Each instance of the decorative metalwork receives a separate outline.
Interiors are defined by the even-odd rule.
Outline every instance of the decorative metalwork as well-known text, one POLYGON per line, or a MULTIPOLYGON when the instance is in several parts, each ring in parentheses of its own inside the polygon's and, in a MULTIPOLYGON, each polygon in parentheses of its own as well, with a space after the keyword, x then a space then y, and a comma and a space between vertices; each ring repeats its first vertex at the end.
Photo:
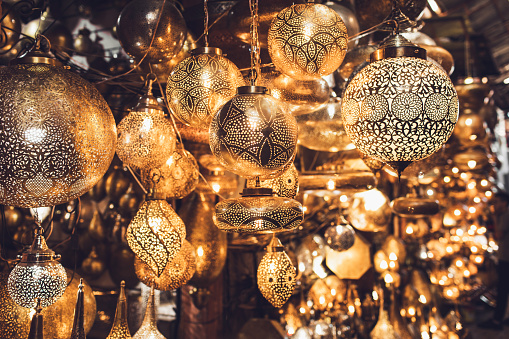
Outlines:
POLYGON ((373 62, 361 70, 348 85, 343 96, 342 111, 345 129, 350 138, 360 151, 387 163, 400 172, 411 162, 423 159, 434 153, 448 140, 458 119, 458 98, 453 85, 445 71, 431 62, 421 58, 412 56, 390 57, 395 50, 411 53, 423 51, 425 59, 425 51, 410 43, 398 34, 388 38, 381 48, 372 54, 373 62))
POLYGON ((117 130, 118 134, 117 147, 116 151, 118 156, 125 164, 138 169, 148 168, 152 169, 162 166, 174 152, 176 143, 176 136, 171 122, 164 114, 163 107, 152 94, 152 84, 153 80, 149 78, 146 90, 146 94, 140 97, 136 106, 119 124, 117 130))
POLYGON ((303 221, 303 208, 301 204, 295 200, 281 197, 275 197, 270 194, 261 194, 257 193, 250 195, 245 190, 241 198, 227 199, 216 204, 214 219, 215 224, 219 229, 227 232, 248 233, 271 233, 291 230, 297 227, 303 221))
POLYGON ((269 54, 275 66, 281 71, 287 75, 297 79, 307 80, 316 79, 333 73, 341 64, 346 53, 348 36, 344 22, 336 12, 324 5, 311 3, 305 4, 295 4, 281 11, 272 22, 269 31, 268 38, 269 54))
POLYGON ((178 147, 162 166, 158 168, 144 168, 141 172, 142 183, 147 187, 154 185, 155 190, 165 195, 166 199, 170 198, 181 199, 193 191, 197 186, 199 179, 199 173, 197 161, 191 153, 183 148, 178 147))
POLYGON ((274 237, 267 248, 267 252, 262 259, 258 267, 257 274, 257 279, 258 287, 265 299, 271 303, 274 307, 279 308, 285 304, 292 294, 296 283, 296 271, 280 240, 274 237))
POLYGON ((71 333, 70 339, 86 339, 86 336, 84 324, 84 293, 83 291, 84 287, 83 283, 83 279, 80 279, 80 283, 78 287, 76 306, 75 308, 73 326, 71 333))
POLYGON ((297 195, 299 191, 299 175, 295 166, 292 162, 285 171, 275 178, 271 179, 260 179, 259 183, 256 179, 248 179, 246 183, 246 188, 254 188, 258 186, 266 188, 270 188, 276 196, 294 199, 297 195))
POLYGON ((334 250, 339 252, 347 250, 353 246, 355 241, 355 232, 351 225, 350 226, 342 216, 340 222, 336 225, 331 226, 326 229, 324 235, 327 245, 334 250))
POLYGON ((154 289, 152 286, 150 293, 146 306, 145 316, 141 325, 138 331, 134 334, 133 339, 167 339, 157 330, 157 315, 155 305, 154 289))
POLYGON ((186 235, 186 232, 184 223, 170 205, 164 200, 154 200, 154 198, 149 198, 143 204, 128 226, 126 237, 129 246, 135 254, 153 270, 159 277, 169 262, 170 262, 178 255, 186 235))
POLYGON ((66 272, 62 265, 54 259, 59 258, 47 245, 42 233, 42 228, 39 227, 36 231, 33 243, 27 251, 23 252, 21 260, 14 268, 11 272, 8 279, 8 288, 9 294, 18 305, 28 308, 34 308, 38 305, 43 308, 51 305, 57 301, 63 294, 67 285, 67 277, 66 272))
POLYGON ((109 334, 106 339, 128 339, 132 338, 129 329, 127 319, 127 301, 125 291, 125 282, 122 280, 121 284, 119 296, 117 301, 116 310, 115 316, 112 328, 109 334))
POLYGON ((247 178, 253 178, 257 176, 264 177, 283 168, 294 159, 297 141, 297 126, 294 116, 283 111, 281 103, 276 99, 266 94, 267 88, 255 86, 246 86, 237 88, 237 95, 225 104, 212 120, 210 128, 210 146, 213 154, 217 157, 218 161, 230 171, 247 178))
POLYGON ((134 263, 136 275, 140 281, 148 286, 152 286, 156 289, 164 291, 170 291, 185 285, 194 274, 196 269, 196 260, 193 246, 185 239, 180 251, 172 261, 168 263, 159 278, 150 267, 139 258, 135 256, 135 261, 134 263))
POLYGON ((235 95, 237 87, 244 86, 245 82, 239 70, 235 64, 223 56, 221 49, 207 47, 193 50, 190 57, 186 58, 176 66, 168 79, 166 91, 169 105, 176 117, 184 123, 196 128, 209 128, 212 118, 219 108, 235 95))
POLYGON ((119 42, 126 52, 135 59, 139 61, 145 56, 145 61, 156 64, 170 59, 179 52, 182 47, 186 37, 187 31, 187 27, 183 16, 172 1, 154 0, 136 0, 128 3, 123 9, 119 16, 117 24, 117 34, 119 42))
MULTIPOLYGON (((50 206, 61 204, 80 196, 88 191, 104 174, 108 168, 114 155, 116 134, 114 118, 106 102, 95 87, 70 71, 47 64, 20 64, 0 68, 0 204, 24 207, 50 206)), ((29 55, 28 59, 18 59, 20 63, 31 61, 29 55)), ((45 61, 55 64, 55 60, 45 58, 45 61)))

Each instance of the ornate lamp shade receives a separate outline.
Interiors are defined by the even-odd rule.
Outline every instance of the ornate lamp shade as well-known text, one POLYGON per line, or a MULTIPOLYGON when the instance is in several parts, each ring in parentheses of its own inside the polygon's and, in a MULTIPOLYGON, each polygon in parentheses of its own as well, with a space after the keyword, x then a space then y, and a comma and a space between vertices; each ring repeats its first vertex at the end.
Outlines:
POLYGON ((350 138, 360 151, 387 163, 400 172, 413 161, 424 159, 438 150, 448 139, 458 119, 458 98, 453 85, 445 71, 426 59, 426 52, 399 35, 391 35, 371 57, 371 63, 360 71, 348 85, 343 96, 342 111, 345 129, 350 138), (397 56, 402 54, 407 56, 397 56))
POLYGON ((333 73, 340 65, 346 53, 348 36, 345 24, 339 15, 335 11, 324 5, 311 3, 305 4, 296 4, 286 8, 279 13, 273 21, 269 29, 268 38, 269 54, 276 68, 287 75, 297 79, 308 80, 316 79, 333 73))
POLYGON ((139 258, 135 257, 134 265, 137 277, 140 281, 148 286, 152 286, 156 289, 164 291, 170 291, 185 285, 193 275, 196 269, 196 260, 193 246, 186 240, 185 240, 177 256, 170 262, 167 265, 159 277, 155 274, 153 270, 139 258))
POLYGON ((129 246, 135 254, 153 270, 157 276, 160 276, 167 265, 170 262, 178 255, 186 235, 186 232, 184 223, 170 205, 164 200, 157 200, 153 198, 149 198, 143 203, 138 212, 132 220, 127 229, 126 238, 129 246))
POLYGON ((197 161, 190 152, 180 147, 179 146, 160 168, 145 168, 141 173, 142 183, 147 187, 154 186, 154 189, 169 198, 181 199, 193 191, 197 186, 199 179, 199 173, 197 161))
POLYGON ((193 50, 190 57, 186 58, 177 65, 168 79, 166 91, 170 107, 177 118, 184 123, 193 127, 208 129, 212 118, 219 108, 232 98, 236 93, 236 88, 245 85, 245 81, 236 65, 222 55, 222 51, 218 48, 205 47, 193 50))
MULTIPOLYGON (((261 188, 262 187, 269 188, 273 191, 276 196, 288 198, 293 199, 297 196, 299 189, 298 171, 292 162, 280 175, 272 179, 260 180, 259 184, 261 188)), ((248 179, 246 183, 246 187, 251 188, 255 188, 257 184, 257 179, 248 179)))
POLYGON ((157 315, 155 307, 155 302, 154 289, 152 286, 151 290, 146 307, 145 315, 142 323, 139 329, 132 338, 135 339, 166 339, 166 337, 161 334, 157 328, 157 315))
POLYGON ((267 248, 267 252, 262 259, 258 267, 257 274, 257 279, 258 287, 264 298, 270 302, 274 307, 279 308, 283 306, 293 293, 296 281, 296 271, 290 259, 286 253, 279 239, 274 237, 271 243, 267 248))
POLYGON ((126 52, 135 59, 139 61, 146 55, 145 60, 156 64, 170 59, 181 50, 187 34, 187 29, 185 21, 182 15, 172 1, 166 1, 163 6, 163 0, 136 0, 128 3, 123 9, 119 16, 117 24, 117 33, 119 41, 126 52), (156 24, 158 29, 154 32, 156 24))
POLYGON ((151 87, 149 83, 147 93, 139 99, 136 106, 119 124, 117 129, 118 135, 117 149, 116 150, 118 156, 125 164, 138 169, 149 168, 157 168, 163 165, 173 153, 176 143, 176 136, 172 125, 169 119, 165 117, 163 107, 152 94, 151 87))
MULTIPOLYGON (((356 14, 348 8, 340 4, 333 1, 327 1, 323 4, 334 10, 340 16, 344 23, 346 27, 349 36, 353 36, 359 33, 360 28, 359 25, 356 14)), ((348 48, 352 48, 356 46, 358 40, 355 39, 348 42, 348 48)))
POLYGON ((28 308, 35 308, 40 300, 40 307, 46 307, 51 305, 57 301, 65 291, 67 283, 67 277, 66 272, 62 265, 55 259, 60 257, 55 255, 55 252, 48 248, 44 238, 40 227, 36 233, 32 244, 30 248, 22 254, 22 259, 14 268, 11 272, 8 279, 8 288, 9 294, 18 305, 28 308))
POLYGON ((283 110, 280 101, 266 94, 268 88, 257 86, 245 86, 237 88, 237 95, 225 104, 217 113, 212 120, 210 127, 210 145, 212 152, 223 166, 228 170, 243 177, 250 178, 267 176, 283 168, 294 159, 297 141, 297 125, 294 117, 283 110))
POLYGON ((248 233, 271 233, 291 230, 299 226, 303 219, 303 207, 298 201, 287 198, 272 196, 272 189, 256 188, 254 189, 245 189, 242 197, 224 200, 216 204, 214 219, 216 225, 219 229, 227 232, 248 233))
POLYGON ((50 206, 61 204, 80 196, 88 191, 104 175, 113 158, 116 140, 116 130, 113 116, 106 102, 94 86, 73 73, 58 66, 56 61, 47 57, 40 52, 31 52, 25 58, 15 60, 19 64, 0 68, 0 160, 0 204, 24 207, 50 206), (40 63, 35 64, 29 63, 33 61, 40 63))
POLYGON ((115 317, 114 318, 113 325, 109 334, 106 339, 128 339, 132 338, 129 329, 127 319, 127 301, 125 291, 125 282, 122 280, 119 296, 117 301, 115 317))

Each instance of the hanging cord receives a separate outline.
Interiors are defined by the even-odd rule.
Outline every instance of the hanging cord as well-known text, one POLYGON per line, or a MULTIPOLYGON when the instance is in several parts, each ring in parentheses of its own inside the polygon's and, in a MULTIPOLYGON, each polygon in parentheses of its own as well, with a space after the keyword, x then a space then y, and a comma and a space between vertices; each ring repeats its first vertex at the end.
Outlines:
POLYGON ((258 11, 258 0, 249 0, 250 12, 252 21, 250 29, 251 39, 251 69, 250 80, 251 86, 256 86, 256 81, 261 73, 260 64, 261 64, 260 57, 260 47, 258 31, 259 22, 258 11))
POLYGON ((204 37, 205 47, 209 47, 209 42, 208 38, 209 30, 208 23, 209 25, 209 19, 208 4, 208 0, 204 0, 204 31, 203 33, 204 37))
POLYGON ((146 196, 148 193, 148 192, 141 182, 137 175, 136 174, 132 169, 130 166, 126 165, 127 168, 137 183, 144 193, 146 196))

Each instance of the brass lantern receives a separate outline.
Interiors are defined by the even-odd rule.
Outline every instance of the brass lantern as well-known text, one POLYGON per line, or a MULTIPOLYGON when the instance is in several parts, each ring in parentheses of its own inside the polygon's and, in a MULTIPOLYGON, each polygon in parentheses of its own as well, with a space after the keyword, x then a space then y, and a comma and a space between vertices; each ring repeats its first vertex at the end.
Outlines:
POLYGON ((113 159, 116 141, 116 129, 113 116, 106 102, 95 87, 72 72, 63 68, 59 62, 53 59, 39 49, 34 49, 22 58, 13 60, 11 66, 0 68, 0 204, 28 207, 50 206, 64 203, 86 193, 105 173, 113 159))
POLYGON ((426 158, 438 150, 449 138, 458 119, 458 98, 453 85, 447 74, 442 68, 427 60, 425 50, 411 43, 399 34, 388 36, 378 50, 371 54, 371 63, 360 71, 351 81, 344 92, 342 107, 343 120, 347 134, 360 151, 367 155, 383 161, 401 173, 412 162, 426 158))
POLYGON ((125 283, 123 280, 121 283, 119 296, 117 302, 115 315, 112 327, 109 334, 106 339, 130 339, 131 337, 127 321, 127 301, 125 291, 125 283))

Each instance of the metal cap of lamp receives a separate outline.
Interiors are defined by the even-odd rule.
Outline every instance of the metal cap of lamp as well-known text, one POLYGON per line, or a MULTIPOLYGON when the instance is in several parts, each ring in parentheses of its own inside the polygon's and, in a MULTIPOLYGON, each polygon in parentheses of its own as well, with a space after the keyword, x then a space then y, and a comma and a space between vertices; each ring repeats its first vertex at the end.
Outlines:
POLYGON ((261 260, 257 270, 257 279, 258 287, 265 299, 271 303, 274 307, 279 308, 283 306, 292 295, 296 281, 296 271, 289 257, 285 251, 283 246, 278 238, 274 237, 267 248, 267 252, 261 260))
POLYGON ((14 268, 9 275, 8 282, 8 291, 13 300, 19 305, 28 308, 34 308, 38 305, 43 308, 51 305, 59 299, 65 291, 67 284, 67 275, 65 269, 56 259, 60 257, 55 252, 48 248, 42 232, 42 228, 38 227, 35 232, 34 240, 30 248, 22 254, 21 260, 14 268))
POLYGON ((136 0, 128 3, 122 10, 118 18, 116 30, 120 44, 128 54, 138 61, 144 58, 145 61, 156 64, 169 60, 180 51, 186 38, 187 32, 186 23, 182 15, 175 5, 173 1, 167 0, 136 0))
POLYGON ((236 88, 245 85, 245 81, 236 65, 222 55, 221 49, 208 47, 191 50, 191 56, 181 61, 174 69, 168 79, 166 91, 169 105, 176 117, 185 124, 198 128, 209 128, 212 118, 219 108, 236 94, 236 88))
POLYGON ((119 296, 117 302, 115 315, 112 327, 109 334, 106 339, 128 339, 132 338, 129 330, 127 318, 127 301, 125 291, 125 281, 121 281, 119 296))
POLYGON ((294 199, 297 195, 299 191, 299 185, 298 172, 294 164, 290 162, 290 166, 287 168, 275 178, 268 178, 264 180, 250 179, 246 180, 246 188, 256 188, 258 184, 259 186, 267 188, 271 188, 273 192, 276 196, 294 199))
POLYGON ((42 50, 40 37, 33 50, 22 58, 14 60, 10 66, 0 68, 0 124, 2 132, 0 136, 0 204, 28 207, 50 206, 61 204, 80 196, 88 191, 106 172, 113 158, 116 141, 116 129, 113 116, 106 102, 95 87, 74 73, 59 66, 58 62, 42 50))
POLYGON ((151 268, 158 277, 162 274, 167 264, 173 260, 179 253, 186 236, 185 226, 182 220, 164 198, 160 196, 155 192, 148 196, 146 200, 130 223, 127 229, 126 238, 129 246, 134 253, 145 263, 151 268))
POLYGON ((212 152, 223 166, 229 171, 246 178, 264 177, 283 168, 294 159, 297 142, 297 125, 294 117, 283 110, 284 106, 276 99, 267 94, 267 88, 260 86, 245 86, 237 88, 237 94, 220 109, 213 118, 210 127, 210 145, 212 152))
POLYGON ((227 232, 248 233, 271 233, 291 230, 299 226, 303 219, 303 207, 297 200, 281 197, 275 197, 271 188, 259 187, 243 189, 242 197, 223 200, 216 205, 214 217, 214 222, 219 229, 227 232))
POLYGON ((387 163, 400 173, 413 161, 424 159, 438 150, 449 138, 458 119, 458 99, 453 84, 444 70, 426 59, 426 51, 411 43, 399 34, 393 34, 384 41, 378 50, 371 55, 371 63, 361 70, 348 85, 343 95, 342 112, 345 129, 351 140, 361 152, 387 163))
POLYGON ((297 79, 308 80, 316 79, 331 74, 341 65, 347 49, 347 29, 342 19, 335 11, 324 5, 311 3, 305 4, 296 4, 282 10, 274 19, 269 29, 268 40, 269 54, 276 68, 287 75, 297 79))
POLYGON ((157 168, 163 165, 174 152, 176 143, 176 135, 170 120, 164 114, 163 107, 152 94, 152 85, 153 79, 149 78, 147 82, 146 90, 146 94, 140 97, 136 106, 118 125, 117 147, 116 151, 118 156, 125 164, 138 169, 149 168, 157 168))
POLYGON ((391 207, 394 213, 401 217, 412 218, 419 218, 426 217, 434 215, 439 212, 439 205, 437 200, 433 199, 419 197, 410 194, 405 197, 395 198, 391 203, 391 207))

